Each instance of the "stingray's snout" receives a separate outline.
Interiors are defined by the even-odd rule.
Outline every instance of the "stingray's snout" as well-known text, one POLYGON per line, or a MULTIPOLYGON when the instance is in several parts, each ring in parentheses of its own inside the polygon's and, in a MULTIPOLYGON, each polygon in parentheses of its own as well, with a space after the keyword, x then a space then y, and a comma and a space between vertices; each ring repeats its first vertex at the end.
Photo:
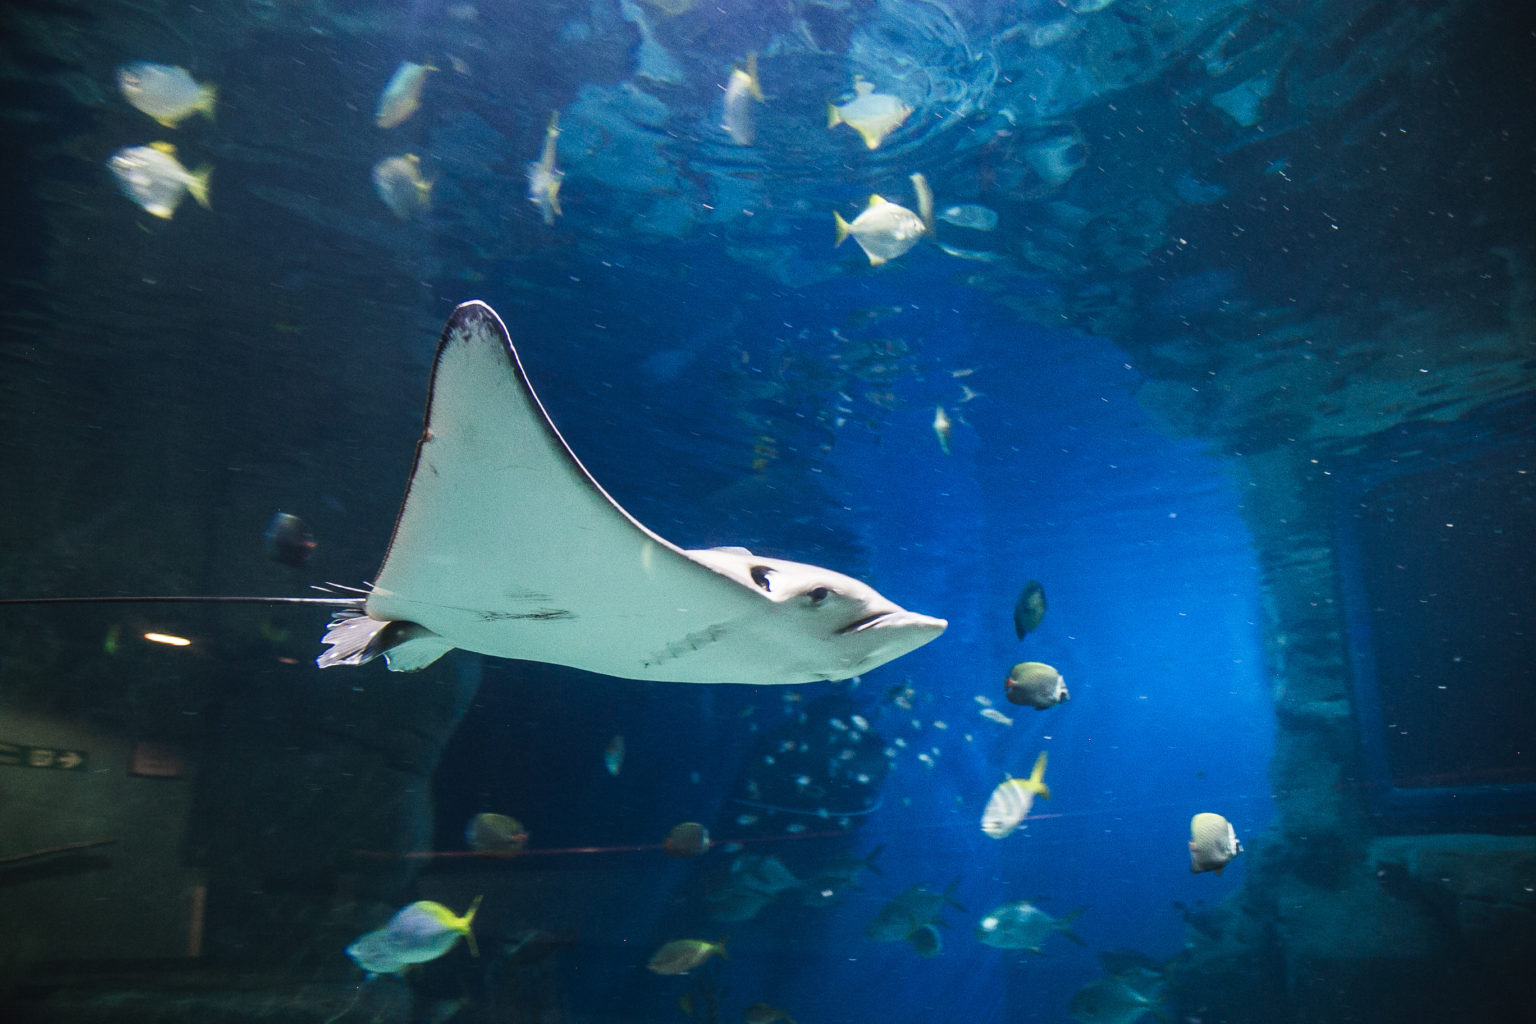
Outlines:
POLYGON ((897 608, 892 610, 867 617, 845 628, 842 635, 857 635, 870 646, 859 662, 858 671, 866 671, 909 653, 936 638, 946 629, 948 624, 945 620, 897 608))

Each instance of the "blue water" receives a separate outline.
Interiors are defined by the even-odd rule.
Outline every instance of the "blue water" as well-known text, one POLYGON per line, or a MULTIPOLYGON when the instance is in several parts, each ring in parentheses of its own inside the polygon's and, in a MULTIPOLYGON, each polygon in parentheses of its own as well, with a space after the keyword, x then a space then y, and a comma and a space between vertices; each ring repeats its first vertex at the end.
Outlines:
MULTIPOLYGON (((202 1019, 184 991, 223 991, 222 1020, 264 1020, 266 992, 294 998, 293 1019, 486 1020, 715 1021, 765 1000, 804 1023, 1058 1021, 1117 951, 1167 965, 1188 1013, 1208 983, 1176 959, 1221 903, 1243 915, 1295 882, 1274 798, 1348 788, 1348 871, 1368 871, 1353 722, 1322 721, 1338 758, 1299 781, 1275 775, 1277 701, 1348 702, 1351 678, 1285 679, 1287 638, 1331 672, 1324 650, 1371 638, 1368 592, 1403 562, 1420 567, 1397 622, 1373 622, 1396 673, 1457 673, 1493 613, 1524 643, 1526 609, 1488 592, 1528 581, 1508 536, 1529 504, 1532 284, 1528 33, 1477 5, 1015 2, 725 0, 668 14, 652 0, 366 4, 253 1, 223 9, 59 2, 8 10, 0 53, 14 157, 0 173, 19 226, 0 241, 6 316, 0 342, 0 468, 8 482, 0 596, 299 594, 324 581, 356 586, 376 573, 410 467, 438 331, 456 304, 478 298, 499 310, 547 412, 594 478, 638 521, 685 548, 732 545, 842 571, 950 627, 937 641, 852 681, 789 687, 644 683, 457 653, 421 675, 312 667, 324 618, 317 610, 26 609, 0 615, 0 745, 92 748, 90 783, 0 764, 0 912, 36 924, 0 957, 38 970, 32 989, 0 969, 0 999, 86 1022, 135 987, 169 1020, 202 1019), (479 960, 462 948, 345 1009, 363 979, 344 948, 417 898, 461 909, 481 895, 479 960), (757 795, 798 785, 772 745, 859 715, 891 752, 863 783, 774 812, 757 795), (994 232, 939 222, 915 248, 878 268, 832 230, 876 194, 915 207, 914 171, 931 181, 939 205, 980 204, 998 215, 994 232), (786 892, 749 921, 712 920, 706 899, 746 857, 773 856, 799 877, 878 849, 877 868, 829 907, 786 892), (213 164, 211 210, 186 200, 168 221, 139 208, 107 169, 114 151, 170 139, 187 167, 213 164), (220 88, 218 119, 157 126, 118 93, 113 69, 129 59, 175 63, 220 88), (881 906, 914 884, 948 893, 938 957, 864 935, 881 906), (1023 898, 1075 923, 1039 956, 983 946, 973 932, 985 912, 1023 898), (902 98, 914 113, 875 151, 825 117, 862 77, 902 98), (1051 797, 1001 841, 978 827, 989 793, 1046 751, 1051 797), (1444 466, 1465 466, 1483 514, 1441 562, 1412 551, 1441 520, 1444 466), (754 51, 764 76, 755 147, 732 146, 719 124, 724 81, 754 51), (1220 875, 1189 872, 1189 819, 1219 811, 1249 848, 1220 875), (1292 511, 1299 545, 1323 545, 1333 516, 1356 517, 1362 573, 1334 593, 1328 558, 1284 549, 1292 511), (525 193, 551 111, 559 111, 563 214, 548 226, 525 193), (373 124, 379 89, 403 60, 433 62, 418 112, 395 130, 373 124), (416 154, 432 201, 399 220, 371 187, 376 162, 416 154), (1042 712, 1004 702, 1006 672, 1026 659, 1059 668, 1072 700, 1042 712), (463 827, 479 812, 516 815, 532 838, 513 860, 467 857, 463 827), (309 566, 274 563, 261 535, 276 510, 304 515, 319 544, 309 566), (680 979, 645 970, 667 940, 728 937, 729 956, 680 979), (118 855, 9 877, 11 859, 110 837, 118 855), (668 827, 706 823, 715 848, 694 861, 661 855, 668 827), (125 769, 144 742, 176 752, 190 768, 172 781, 125 769), (1049 611, 1021 642, 1010 615, 1027 580, 1044 585, 1049 611), (1454 616, 1425 597, 1465 565, 1454 616), (192 638, 183 655, 140 642, 151 628, 192 638), (540 961, 507 952, 533 929, 554 951, 540 961), (1254 864, 1270 865, 1263 899, 1240 900, 1254 864), (602 760, 613 736, 627 749, 617 775, 602 760)), ((1495 696, 1444 715, 1437 689, 1383 690, 1360 727, 1412 699, 1414 738, 1388 740, 1405 777, 1455 777, 1469 745, 1492 754, 1474 783, 1523 766, 1519 720, 1496 746, 1470 717, 1524 698, 1521 646, 1486 670, 1495 696)), ((1278 918, 1264 919, 1265 971, 1294 970, 1278 918)))

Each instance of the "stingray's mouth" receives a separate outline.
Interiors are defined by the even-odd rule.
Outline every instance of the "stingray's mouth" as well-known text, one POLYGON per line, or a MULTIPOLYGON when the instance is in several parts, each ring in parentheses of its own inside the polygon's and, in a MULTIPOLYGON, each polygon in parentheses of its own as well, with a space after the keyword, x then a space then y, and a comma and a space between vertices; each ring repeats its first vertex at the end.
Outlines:
POLYGON ((838 635, 849 635, 861 632, 867 629, 877 627, 884 620, 890 617, 894 613, 888 612, 878 612, 857 620, 838 630, 838 635))
POLYGON ((906 628, 917 627, 925 631, 930 631, 935 635, 942 633, 947 626, 947 621, 900 609, 876 612, 854 621, 838 630, 836 635, 843 636, 853 635, 872 629, 906 628))

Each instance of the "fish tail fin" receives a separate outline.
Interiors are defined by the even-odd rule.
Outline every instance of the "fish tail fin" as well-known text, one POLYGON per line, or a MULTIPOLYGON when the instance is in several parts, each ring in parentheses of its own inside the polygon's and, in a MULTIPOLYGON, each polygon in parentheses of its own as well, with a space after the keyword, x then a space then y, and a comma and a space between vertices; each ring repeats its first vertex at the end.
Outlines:
POLYGON ((187 185, 189 192, 197 203, 206 209, 211 209, 209 198, 209 189, 212 166, 205 164, 190 173, 187 185))
POLYGON ((934 208, 933 194, 926 177, 920 171, 910 176, 918 202, 918 211, 926 230, 931 234, 934 230, 934 208))
POLYGON ((358 606, 340 609, 335 614, 321 642, 331 648, 315 660, 319 668, 327 668, 339 665, 362 665, 383 655, 392 671, 414 671, 425 667, 453 648, 439 636, 414 622, 376 619, 366 613, 360 600, 358 606))
POLYGON ((1075 933, 1071 926, 1075 921, 1088 908, 1084 906, 1076 908, 1058 920, 1057 928, 1063 936, 1079 945, 1086 945, 1085 941, 1075 933))
POLYGON ((843 219, 839 212, 834 211, 836 235, 835 247, 840 245, 849 238, 850 227, 847 221, 843 219))
POLYGON ((200 86, 198 101, 194 109, 200 112, 212 123, 215 119, 215 108, 217 97, 217 86, 210 84, 200 86))
POLYGON ((882 842, 873 849, 862 861, 864 867, 881 877, 885 877, 885 873, 879 868, 875 862, 885 848, 885 843, 882 842))
POLYGON ((728 960, 730 959, 727 952, 726 943, 729 939, 729 935, 723 937, 712 945, 712 949, 723 959, 728 960))
POLYGON ((473 920, 477 913, 483 900, 483 894, 476 896, 467 910, 460 920, 460 926, 470 950, 471 955, 478 958, 478 945, 472 929, 473 920))
POLYGON ((765 97, 762 91, 758 75, 757 52, 749 52, 745 71, 749 79, 748 88, 751 96, 760 102, 765 102, 765 97))
POLYGON ((550 208, 553 214, 557 216, 563 215, 559 199, 559 194, 561 181, 557 180, 551 185, 548 194, 548 199, 550 208))
POLYGON ((1049 787, 1044 783, 1044 777, 1047 761, 1047 751, 1041 751, 1032 769, 1030 777, 1026 780, 1021 780, 1030 790, 1045 798, 1050 799, 1049 787))
POLYGON ((839 110, 830 100, 827 104, 827 127, 830 129, 834 128, 843 122, 839 110))

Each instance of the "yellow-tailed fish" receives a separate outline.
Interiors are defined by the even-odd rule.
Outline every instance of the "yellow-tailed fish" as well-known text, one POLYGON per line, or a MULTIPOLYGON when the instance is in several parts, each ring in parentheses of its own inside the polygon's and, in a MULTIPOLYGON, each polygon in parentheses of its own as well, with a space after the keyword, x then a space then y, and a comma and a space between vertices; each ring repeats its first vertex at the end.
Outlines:
POLYGON ((210 84, 200 84, 182 67, 147 62, 131 62, 117 68, 117 79, 120 90, 130 104, 167 127, 174 128, 183 120, 197 112, 213 120, 217 93, 216 87, 210 84))
POLYGON ((728 960, 724 939, 714 943, 696 939, 681 939, 669 942, 660 947, 647 964, 648 969, 658 974, 671 975, 684 974, 708 960, 710 956, 717 955, 728 960))
POLYGON ((981 825, 982 831, 991 838, 1000 839, 1009 835, 1021 825, 1028 814, 1037 795, 1050 799, 1050 792, 1044 781, 1048 753, 1041 751, 1028 779, 1008 778, 995 788, 984 810, 981 825))
POLYGON ((410 118, 420 107, 421 97, 427 73, 439 70, 434 66, 405 61, 399 65, 382 92, 376 110, 376 124, 382 128, 393 128, 410 118))
POLYGON ((212 167, 205 165, 194 171, 188 171, 177 158, 175 146, 164 142, 157 142, 144 146, 127 147, 116 152, 107 162, 122 192, 151 214, 169 220, 185 196, 189 193, 203 208, 209 208, 209 183, 212 167))
POLYGON ((1221 815, 1213 812, 1203 812, 1192 816, 1190 828, 1191 834, 1188 846, 1192 873, 1212 871, 1219 876, 1226 865, 1244 850, 1230 822, 1221 815))
POLYGON ((902 124, 912 114, 912 108, 896 96, 875 92, 874 84, 857 77, 854 84, 855 99, 841 105, 828 104, 828 128, 834 128, 840 124, 847 124, 859 133, 868 149, 873 150, 879 147, 884 138, 902 124))
POLYGON ((540 159, 529 163, 526 169, 528 183, 527 198, 539 209, 545 225, 553 225, 556 217, 562 213, 559 201, 559 192, 564 172, 556 167, 556 150, 559 133, 557 110, 550 115, 540 159))
POLYGON ((835 211, 836 245, 840 245, 851 235, 866 254, 872 266, 878 266, 909 251, 924 234, 932 230, 932 194, 925 177, 920 172, 910 176, 918 200, 919 214, 876 195, 870 196, 869 205, 850 224, 835 211))
POLYGON ((463 916, 456 915, 444 905, 431 901, 418 901, 398 911, 384 927, 363 935, 345 951, 360 967, 371 974, 387 974, 398 973, 411 965, 435 960, 448 952, 462 936, 467 941, 472 955, 479 956, 471 927, 482 898, 477 896, 463 916))
POLYGON ((372 177, 377 195, 399 219, 408 220, 429 208, 432 184, 421 176, 419 158, 412 153, 384 158, 372 169, 372 177))
POLYGON ((755 126, 753 120, 751 106, 752 101, 765 102, 757 71, 757 53, 748 54, 745 68, 737 67, 733 69, 725 90, 722 127, 739 146, 752 146, 755 140, 755 126))

